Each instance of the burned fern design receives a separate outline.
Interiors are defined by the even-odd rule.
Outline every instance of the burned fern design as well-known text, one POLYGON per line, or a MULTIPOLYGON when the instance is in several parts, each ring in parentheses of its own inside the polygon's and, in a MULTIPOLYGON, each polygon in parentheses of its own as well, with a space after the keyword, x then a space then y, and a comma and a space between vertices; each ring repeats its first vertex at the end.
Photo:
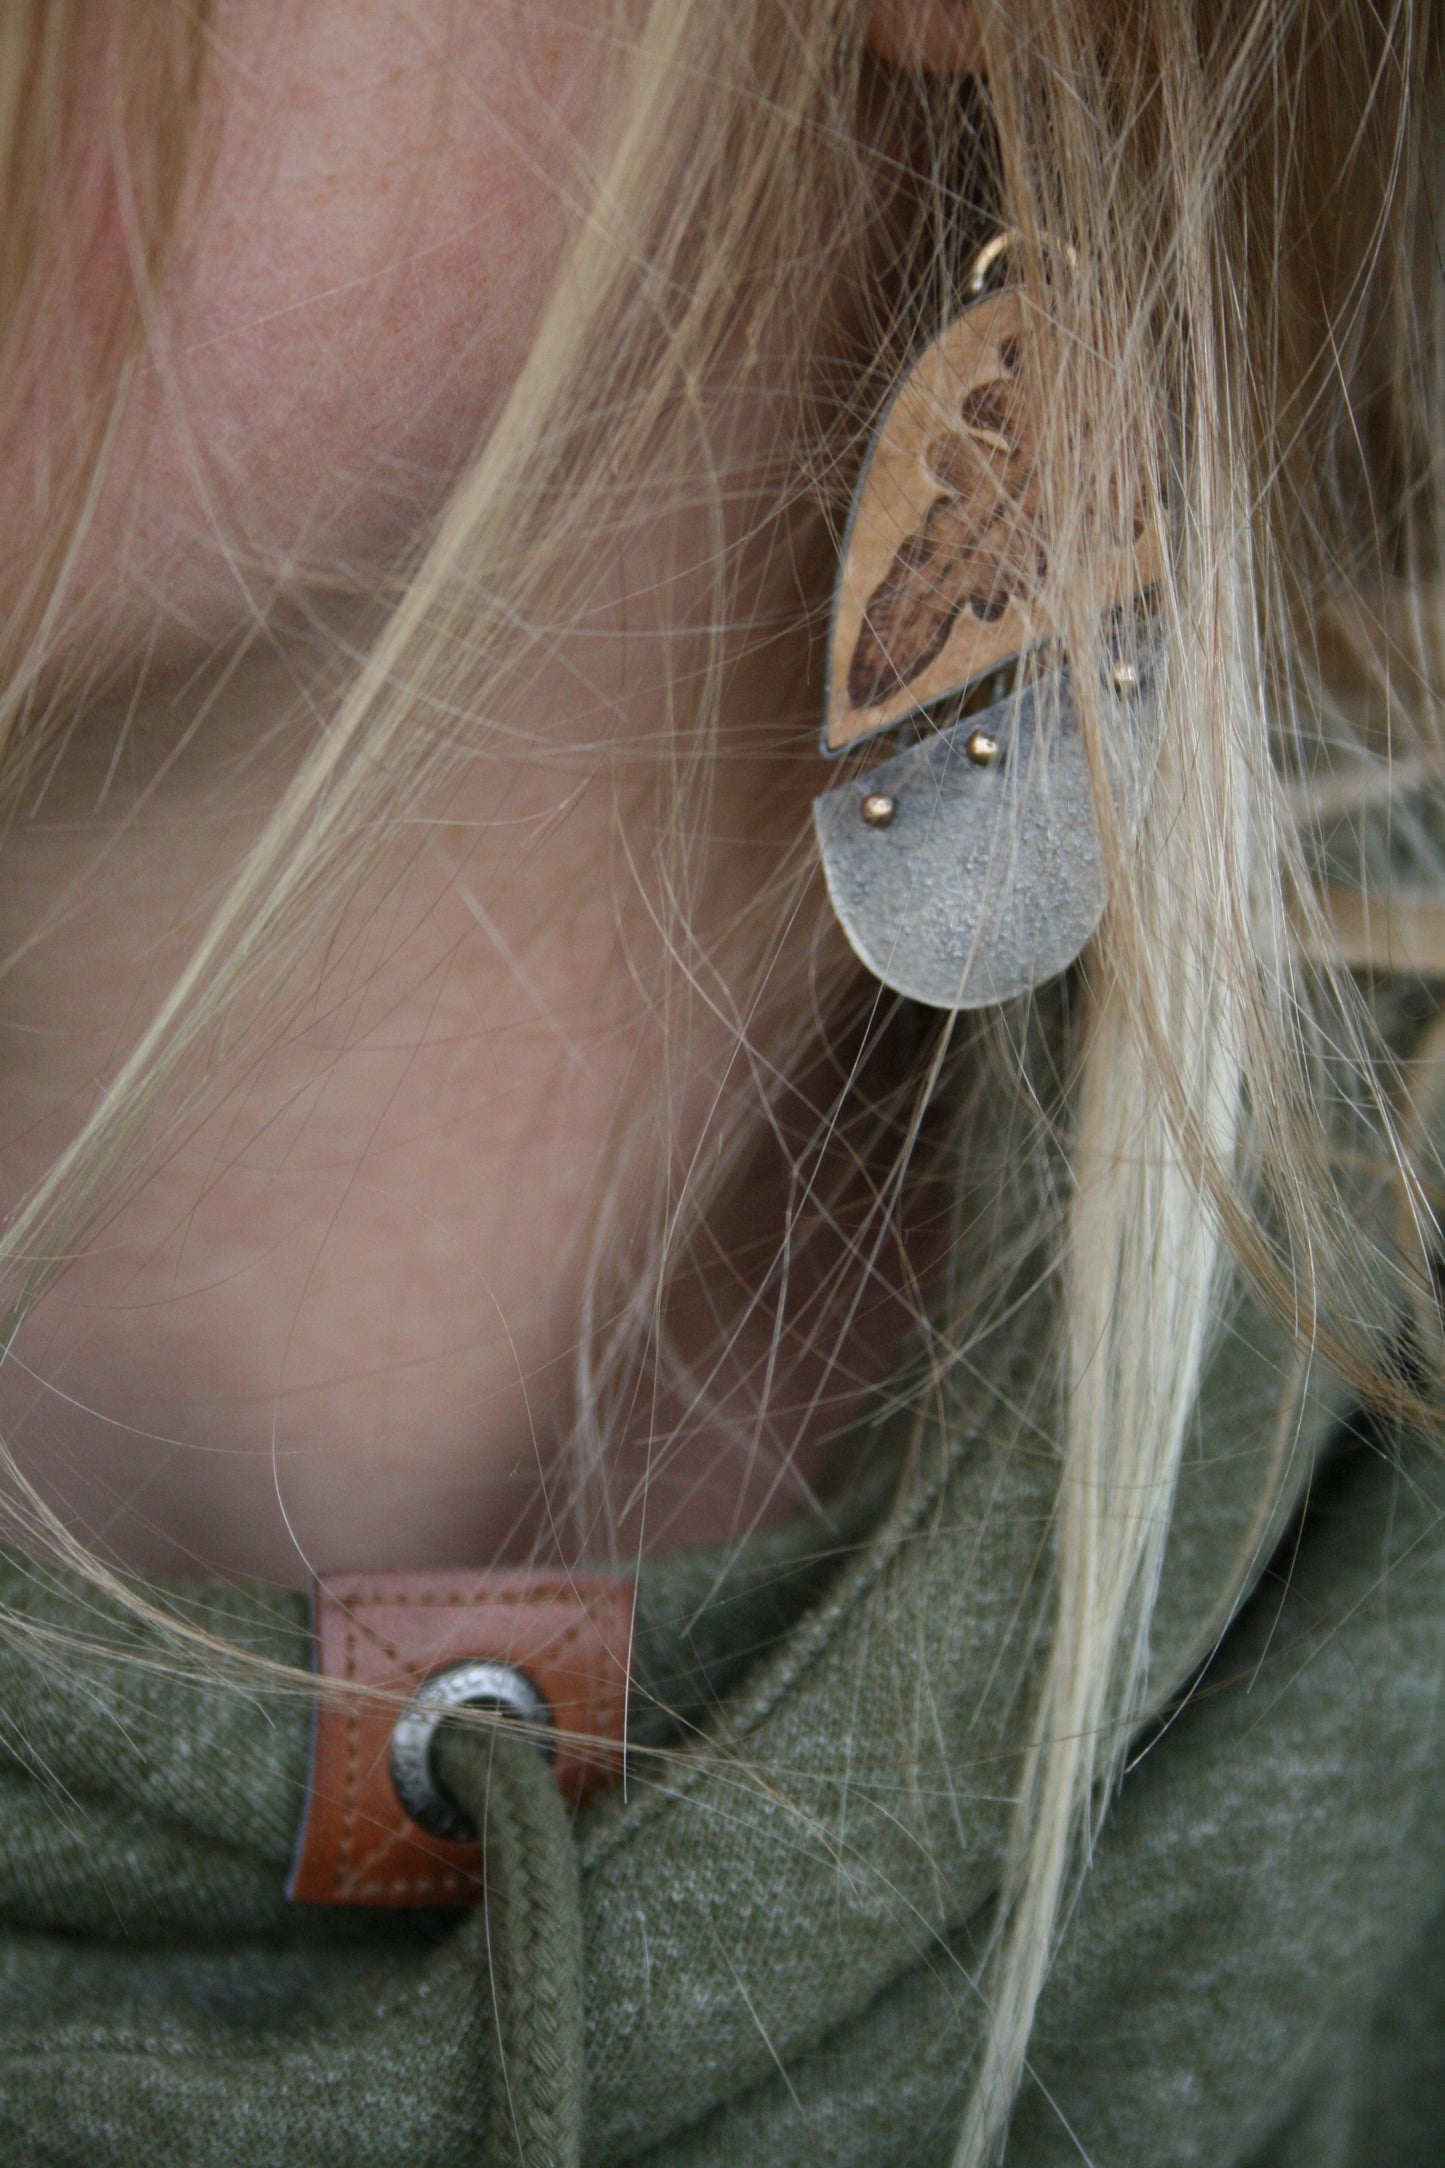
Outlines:
POLYGON ((1036 591, 1048 570, 1037 495, 1035 444, 1013 339, 1000 348, 1000 374, 971 390, 960 403, 958 423, 923 447, 923 464, 939 491, 920 528, 904 539, 886 576, 869 597, 847 676, 847 699, 854 710, 874 706, 909 686, 941 652, 965 610, 984 625, 997 621, 1012 600, 1036 591))

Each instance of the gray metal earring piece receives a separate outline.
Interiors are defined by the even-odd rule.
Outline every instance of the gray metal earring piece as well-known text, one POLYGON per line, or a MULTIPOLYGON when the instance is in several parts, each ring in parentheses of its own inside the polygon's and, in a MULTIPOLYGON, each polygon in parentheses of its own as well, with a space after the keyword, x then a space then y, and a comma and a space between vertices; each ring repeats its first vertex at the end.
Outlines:
MULTIPOLYGON (((935 732, 814 802, 814 819, 830 900, 855 954, 886 987, 926 1005, 952 1012, 1005 1002, 1060 973, 1077 957, 1099 924, 1106 900, 1105 877, 1089 769, 1067 665, 1036 677, 994 705, 935 732)), ((1163 687, 1163 648, 1148 638, 1104 647, 1102 672, 1105 755, 1112 794, 1127 833, 1137 826, 1163 687)))

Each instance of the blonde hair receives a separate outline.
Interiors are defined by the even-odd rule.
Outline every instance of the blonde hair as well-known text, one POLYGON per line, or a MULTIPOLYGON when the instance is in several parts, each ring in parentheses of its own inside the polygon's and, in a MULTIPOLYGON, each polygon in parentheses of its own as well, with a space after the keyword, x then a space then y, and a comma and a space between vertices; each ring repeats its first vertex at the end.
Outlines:
MULTIPOLYGON (((1322 1125, 1321 1015, 1368 1059, 1369 1029, 1343 972, 1311 842, 1320 786, 1380 797, 1389 759, 1428 781, 1439 776, 1441 636, 1435 579, 1440 282, 1430 253, 1439 55, 1425 0, 1225 0, 1016 1, 984 10, 989 106, 942 78, 898 76, 861 142, 862 0, 653 0, 616 52, 619 115, 568 261, 507 405, 400 580, 392 609, 186 967, 94 1113, 6 1234, 21 1314, 134 1164, 162 1086, 202 1091, 208 1035, 294 976, 372 860, 373 835, 443 786, 488 685, 525 683, 528 625, 558 567, 627 515, 628 492, 707 436, 706 386, 753 369, 792 381, 795 468, 778 486, 837 526, 876 397, 912 347, 958 308, 962 270, 988 219, 1010 225, 1054 382, 1045 461, 1077 652, 1097 637, 1083 505, 1152 492, 1172 537, 1159 606, 1172 651, 1169 703, 1145 833, 1137 849, 1110 833, 1111 910, 1084 972, 1061 1272, 1063 1339, 1054 1613, 991 1962, 989 2039, 957 2157, 986 2161, 1003 2130, 1059 1924, 1133 1729, 1150 1706, 1149 1626, 1183 1449, 1228 1270, 1252 1274, 1307 1349, 1324 1349, 1361 1389, 1409 1400, 1384 1353, 1412 1270, 1350 1219, 1322 1125), (842 402, 812 357, 840 345, 854 356, 842 402)), ((57 472, 49 548, 5 595, 7 759, 17 774, 85 688, 52 657, 84 527, 152 324, 178 205, 204 151, 204 14, 178 4, 109 18, 115 153, 108 176, 136 239, 94 369, 94 424, 57 472)), ((23 410, 26 342, 64 266, 70 105, 94 11, 20 0, 0 14, 0 160, 8 203, 0 249, 0 415, 23 410)), ((674 1198, 608 1327, 590 1336, 577 1429, 584 1461, 605 1458, 605 1400, 625 1392, 687 1232, 674 1198)), ((668 773, 679 1016, 707 970, 686 913, 688 850, 716 748, 717 674, 688 689, 668 773)), ((14 1473, 16 1526, 136 1604, 14 1473)), ((834 1023, 842 993, 827 989, 757 1088, 764 1103, 834 1023)), ((802 844, 755 909, 785 915, 808 880, 802 844)), ((904 1144, 939 1070, 936 1046, 904 1096, 904 1144)), ((958 1346, 964 1322, 933 1318, 929 1346, 958 1346)), ((732 606, 720 538, 716 602, 732 606)))

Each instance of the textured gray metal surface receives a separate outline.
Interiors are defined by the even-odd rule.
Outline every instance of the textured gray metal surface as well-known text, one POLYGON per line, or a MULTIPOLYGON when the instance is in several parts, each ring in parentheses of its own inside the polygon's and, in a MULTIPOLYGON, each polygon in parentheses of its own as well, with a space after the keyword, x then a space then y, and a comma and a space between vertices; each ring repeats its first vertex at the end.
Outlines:
MULTIPOLYGON (((1067 668, 1044 675, 993 706, 942 729, 814 801, 814 818, 830 899, 854 951, 873 974, 894 991, 939 1009, 973 1009, 1005 1001, 1057 975, 1077 957, 1103 915, 1105 882, 1089 772, 1067 668), (979 766, 964 751, 968 737, 981 729, 997 740, 1001 752, 994 766, 979 766), (886 825, 872 825, 860 811, 864 798, 892 798, 893 812, 886 825)), ((1103 670, 1106 757, 1116 804, 1131 831, 1137 820, 1162 687, 1162 652, 1150 642, 1127 650, 1139 682, 1119 687, 1113 675, 1122 651, 1106 651, 1103 670)))

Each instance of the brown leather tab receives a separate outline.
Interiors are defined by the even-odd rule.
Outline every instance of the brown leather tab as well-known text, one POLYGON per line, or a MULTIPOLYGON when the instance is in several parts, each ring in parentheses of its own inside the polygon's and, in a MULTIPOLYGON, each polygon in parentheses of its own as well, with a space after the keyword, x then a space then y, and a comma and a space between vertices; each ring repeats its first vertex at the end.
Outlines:
POLYGON ((327 1679, 403 1694, 458 1661, 485 1658, 517 1665, 546 1696, 556 1737, 553 1767, 565 1795, 576 1804, 621 1775, 634 1592, 628 1579, 520 1570, 487 1573, 343 1573, 317 1583, 315 1598, 316 1661, 319 1677, 310 1790, 287 1894, 297 1902, 401 1907, 470 1904, 482 1895, 482 1847, 434 1837, 410 1820, 392 1785, 388 1755, 398 1707, 359 1694, 327 1695, 327 1679))

